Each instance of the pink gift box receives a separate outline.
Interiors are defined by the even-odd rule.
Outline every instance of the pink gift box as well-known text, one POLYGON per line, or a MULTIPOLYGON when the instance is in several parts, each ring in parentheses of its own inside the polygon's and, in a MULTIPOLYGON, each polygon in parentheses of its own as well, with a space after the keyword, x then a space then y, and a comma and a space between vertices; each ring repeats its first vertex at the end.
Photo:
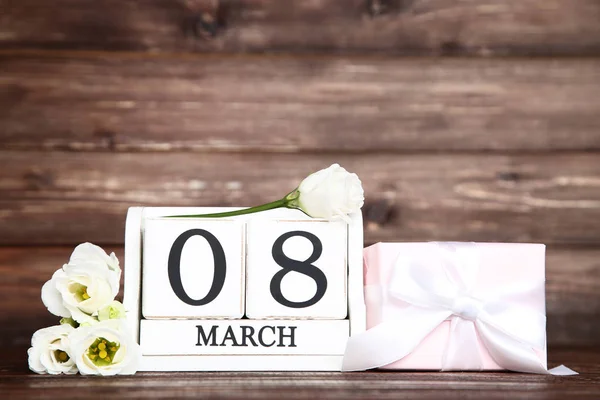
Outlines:
MULTIPOLYGON (((526 332, 538 337, 537 343, 543 342, 543 347, 534 349, 531 354, 538 357, 543 368, 546 368, 545 323, 545 294, 544 290, 545 270, 545 246, 541 244, 488 243, 379 243, 364 249, 365 300, 367 315, 367 328, 373 328, 384 322, 393 320, 395 315, 410 304, 390 295, 388 284, 392 280, 395 268, 404 268, 403 263, 398 261, 400 258, 423 264, 423 274, 429 273, 426 264, 439 262, 435 257, 431 258, 440 244, 462 253, 461 258, 476 253, 477 261, 477 272, 473 274, 472 286, 480 293, 502 292, 502 288, 525 286, 537 283, 533 290, 528 290, 526 296, 517 298, 518 304, 514 305, 515 299, 511 299, 513 307, 536 311, 541 314, 543 319, 533 329, 539 332, 526 332)), ((381 367, 385 369, 442 370, 451 331, 451 317, 442 322, 425 337, 410 353, 401 359, 381 367)), ((477 346, 481 370, 496 370, 503 369, 490 354, 478 332, 476 343, 468 344, 477 346)), ((409 331, 412 327, 408 325, 401 328, 409 331)), ((401 332, 396 340, 403 341, 401 332)), ((515 325, 519 328, 519 322, 515 320, 515 325)), ((451 369, 463 369, 458 366, 451 369)), ((530 331, 532 325, 527 325, 530 331)), ((458 265, 459 270, 464 266, 458 265)), ((468 306, 465 313, 469 313, 468 306)))

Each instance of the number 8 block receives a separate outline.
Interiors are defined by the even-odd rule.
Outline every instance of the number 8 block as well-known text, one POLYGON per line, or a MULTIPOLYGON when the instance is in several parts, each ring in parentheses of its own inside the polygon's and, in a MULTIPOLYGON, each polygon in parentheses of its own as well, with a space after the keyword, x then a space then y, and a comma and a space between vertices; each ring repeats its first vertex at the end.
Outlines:
POLYGON ((321 319, 344 319, 347 315, 347 264, 346 260, 347 236, 347 227, 343 221, 330 222, 319 220, 290 221, 280 220, 257 220, 248 222, 247 233, 247 285, 246 316, 251 319, 277 318, 282 319, 292 318, 321 319))

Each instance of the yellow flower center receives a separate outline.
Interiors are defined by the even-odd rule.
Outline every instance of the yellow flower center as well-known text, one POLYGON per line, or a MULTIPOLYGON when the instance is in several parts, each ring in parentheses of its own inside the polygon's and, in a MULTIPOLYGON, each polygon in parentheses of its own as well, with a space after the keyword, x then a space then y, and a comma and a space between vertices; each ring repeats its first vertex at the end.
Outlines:
POLYGON ((101 337, 96 339, 88 349, 88 356, 93 363, 98 366, 103 366, 110 365, 114 359, 114 356, 120 347, 120 344, 115 342, 111 342, 104 338, 101 337))
POLYGON ((61 350, 55 350, 54 353, 56 360, 62 363, 63 363, 69 360, 70 358, 67 353, 61 350))
POLYGON ((84 301, 90 298, 90 296, 87 291, 87 286, 77 283, 73 283, 75 284, 70 285, 70 291, 75 295, 76 299, 80 302, 84 301))

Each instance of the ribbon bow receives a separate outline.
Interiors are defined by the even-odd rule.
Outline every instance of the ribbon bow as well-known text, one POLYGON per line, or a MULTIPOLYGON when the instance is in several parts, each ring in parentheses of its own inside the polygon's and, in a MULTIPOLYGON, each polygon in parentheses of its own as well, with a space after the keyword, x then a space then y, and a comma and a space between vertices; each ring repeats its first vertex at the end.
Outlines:
POLYGON ((383 296, 393 306, 383 310, 386 321, 349 339, 344 357, 342 370, 347 371, 361 370, 380 367, 398 361, 409 354, 434 330, 444 321, 451 320, 450 334, 442 360, 442 370, 482 370, 482 362, 479 348, 481 344, 500 367, 509 370, 532 373, 560 375, 571 375, 577 373, 563 366, 548 370, 535 351, 544 349, 546 319, 544 314, 528 306, 526 299, 539 298, 544 292, 544 280, 523 284, 504 285, 497 289, 478 290, 476 283, 480 267, 476 244, 431 243, 431 251, 419 256, 419 261, 399 256, 387 287, 367 285, 365 291, 377 291, 377 295, 383 296))

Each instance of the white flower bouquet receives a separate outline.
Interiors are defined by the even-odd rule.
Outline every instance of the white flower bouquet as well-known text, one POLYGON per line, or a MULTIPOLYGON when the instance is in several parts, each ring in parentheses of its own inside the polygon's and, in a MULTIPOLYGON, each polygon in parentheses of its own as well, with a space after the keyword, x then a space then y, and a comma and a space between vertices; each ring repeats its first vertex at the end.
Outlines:
POLYGON ((70 374, 101 375, 132 374, 136 372, 140 356, 139 346, 124 325, 125 311, 123 305, 114 298, 118 295, 121 272, 118 260, 113 252, 109 257, 103 249, 90 243, 83 243, 75 248, 68 263, 54 273, 51 279, 42 286, 42 301, 51 313, 62 318, 59 325, 41 329, 34 333, 28 355, 29 368, 36 373, 45 374, 70 374))

